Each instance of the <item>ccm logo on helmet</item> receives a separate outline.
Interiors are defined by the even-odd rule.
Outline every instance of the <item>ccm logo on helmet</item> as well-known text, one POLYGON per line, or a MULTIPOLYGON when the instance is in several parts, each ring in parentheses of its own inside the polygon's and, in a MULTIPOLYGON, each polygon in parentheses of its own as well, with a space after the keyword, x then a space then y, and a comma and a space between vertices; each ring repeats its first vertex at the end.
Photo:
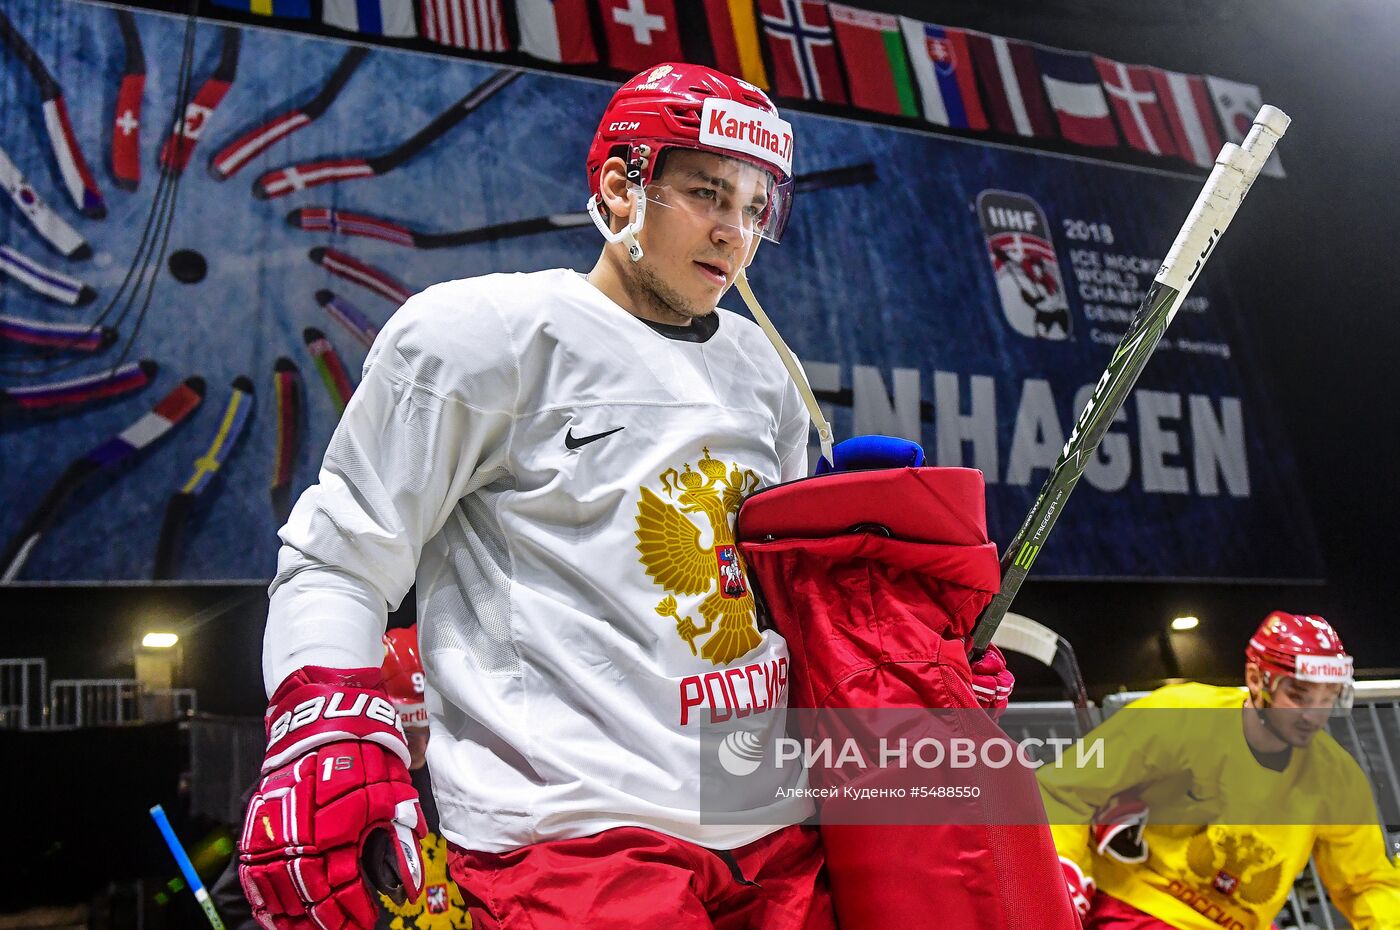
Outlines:
POLYGON ((398 726, 397 713, 389 701, 382 697, 358 693, 348 708, 342 706, 346 693, 336 692, 328 699, 323 695, 312 698, 299 704, 284 713, 272 724, 269 734, 269 748, 285 736, 320 719, 348 718, 362 716, 393 728, 398 726))
POLYGON ((640 128, 641 123, 633 121, 615 121, 607 125, 605 132, 625 132, 634 131, 640 128))
POLYGON ((705 100, 702 111, 699 142, 716 148, 732 150, 754 156, 777 167, 786 175, 791 175, 793 144, 791 125, 774 114, 733 101, 710 97, 705 100))
POLYGON ((1349 656, 1309 656, 1301 655, 1296 658, 1296 678, 1301 681, 1328 683, 1345 683, 1351 680, 1353 668, 1353 659, 1349 656))

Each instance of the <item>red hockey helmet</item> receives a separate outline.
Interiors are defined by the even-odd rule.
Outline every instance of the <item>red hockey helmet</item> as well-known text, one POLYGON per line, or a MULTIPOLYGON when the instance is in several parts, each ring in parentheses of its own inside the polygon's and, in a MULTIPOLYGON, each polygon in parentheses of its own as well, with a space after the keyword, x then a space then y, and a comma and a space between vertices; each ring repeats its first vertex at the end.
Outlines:
POLYGON ((1246 660, 1258 665, 1264 675, 1265 685, 1271 687, 1274 676, 1294 678, 1301 682, 1341 685, 1342 691, 1341 706, 1349 706, 1353 680, 1353 658, 1347 654, 1337 633, 1326 620, 1319 616, 1300 615, 1274 610, 1266 617, 1250 640, 1246 649, 1246 660))
POLYGON ((406 727, 424 727, 428 725, 427 713, 424 698, 425 679, 418 651, 416 624, 410 627, 389 629, 384 635, 385 655, 381 669, 385 687, 398 712, 401 723, 406 727))
POLYGON ((635 233, 641 229, 645 198, 639 199, 637 217, 620 233, 611 233, 598 211, 602 164, 610 157, 619 156, 627 163, 629 182, 646 189, 665 152, 672 148, 700 150, 734 158, 759 167, 771 177, 766 203, 752 230, 758 235, 776 242, 780 238, 791 204, 793 140, 791 125, 779 117, 775 106, 761 88, 702 65, 666 62, 636 76, 619 87, 606 108, 589 151, 586 164, 590 190, 589 211, 608 241, 626 242, 636 258, 635 233))

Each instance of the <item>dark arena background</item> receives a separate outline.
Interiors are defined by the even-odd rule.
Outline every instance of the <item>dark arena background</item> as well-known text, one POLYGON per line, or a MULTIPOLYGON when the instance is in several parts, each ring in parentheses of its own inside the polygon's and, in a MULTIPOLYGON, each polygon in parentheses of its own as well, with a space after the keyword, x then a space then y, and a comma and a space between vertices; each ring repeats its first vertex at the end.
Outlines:
MULTIPOLYGON (((784 242, 761 249, 750 276, 842 438, 873 432, 921 441, 931 464, 982 470, 991 539, 1005 547, 1030 506, 1223 143, 1240 140, 1261 103, 1279 106, 1294 120, 1091 463, 1012 609, 1054 630, 1074 648, 1095 709, 1174 678, 1240 685, 1245 641, 1270 609, 1325 615, 1344 637, 1361 683, 1349 733, 1375 747, 1373 781, 1384 813, 1396 810, 1400 639, 1392 630, 1400 583, 1388 562, 1395 534, 1400 265, 1395 259, 1400 103, 1395 77, 1400 5, 1362 0, 1009 0, 996 4, 934 0, 439 0, 0 0, 0 428, 0 618, 0 736, 6 833, 0 927, 194 927, 205 921, 146 811, 162 804, 208 883, 227 863, 262 748, 261 645, 281 521, 310 483, 375 334, 406 297, 436 282, 496 272, 591 267, 602 243, 585 214, 584 156, 603 107, 621 80, 664 61, 702 61, 765 87, 794 128, 799 192, 784 242), (142 645, 149 633, 175 634, 175 646, 142 645)), ((1013 654, 1017 701, 1069 707, 1054 669, 1013 654)), ((1306 874, 1279 927, 1345 926, 1306 874)), ((411 595, 390 625, 414 622, 411 595)))

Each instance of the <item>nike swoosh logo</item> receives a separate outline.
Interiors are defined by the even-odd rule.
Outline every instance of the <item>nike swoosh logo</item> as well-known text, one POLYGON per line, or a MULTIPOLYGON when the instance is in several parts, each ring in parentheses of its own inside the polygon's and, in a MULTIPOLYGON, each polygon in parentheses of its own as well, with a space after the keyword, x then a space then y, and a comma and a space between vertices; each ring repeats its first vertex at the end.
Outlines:
POLYGON ((572 428, 566 433, 565 444, 568 450, 576 450, 590 443, 604 438, 624 429, 626 427, 618 427, 610 430, 588 436, 580 437, 573 436, 572 428))

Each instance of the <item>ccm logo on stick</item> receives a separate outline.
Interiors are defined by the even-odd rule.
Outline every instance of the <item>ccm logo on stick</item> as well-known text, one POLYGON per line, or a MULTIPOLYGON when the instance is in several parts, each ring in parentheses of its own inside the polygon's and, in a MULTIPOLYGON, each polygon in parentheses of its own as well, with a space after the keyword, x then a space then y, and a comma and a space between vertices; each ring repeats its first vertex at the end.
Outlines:
POLYGON ((395 729, 398 723, 396 712, 390 702, 384 698, 363 693, 357 694, 348 708, 343 706, 346 693, 338 692, 331 695, 328 701, 325 695, 312 698, 283 713, 272 725, 269 735, 269 747, 290 733, 323 718, 328 719, 363 716, 395 729))

